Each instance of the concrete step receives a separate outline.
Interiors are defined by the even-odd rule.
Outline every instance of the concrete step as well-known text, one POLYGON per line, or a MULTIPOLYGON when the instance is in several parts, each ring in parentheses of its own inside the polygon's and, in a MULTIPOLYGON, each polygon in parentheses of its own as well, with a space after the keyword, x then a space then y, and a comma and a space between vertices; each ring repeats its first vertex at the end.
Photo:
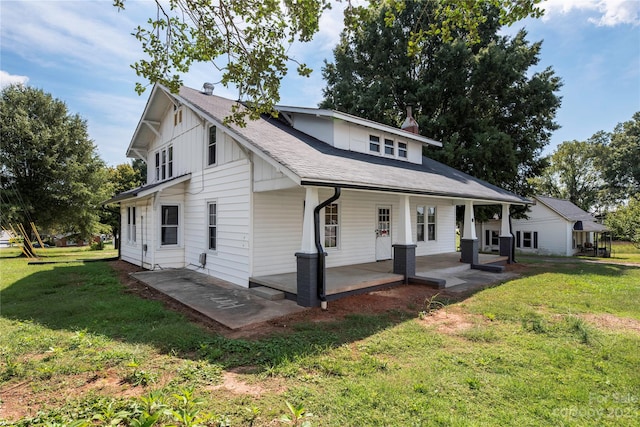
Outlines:
POLYGON ((250 288, 250 292, 255 295, 270 301, 280 300, 284 299, 285 295, 284 292, 274 289, 262 286, 250 288))

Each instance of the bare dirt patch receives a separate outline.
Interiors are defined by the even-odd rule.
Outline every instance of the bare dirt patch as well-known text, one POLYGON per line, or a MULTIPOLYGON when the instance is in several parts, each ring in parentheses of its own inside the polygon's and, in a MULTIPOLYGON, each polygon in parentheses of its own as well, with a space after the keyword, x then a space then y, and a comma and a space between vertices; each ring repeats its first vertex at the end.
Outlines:
POLYGON ((628 331, 640 334, 640 321, 635 319, 618 317, 610 314, 583 314, 581 317, 588 322, 594 324, 600 328, 618 331, 628 331))
POLYGON ((450 335, 454 335, 471 328, 481 320, 480 316, 475 316, 465 312, 458 306, 450 306, 448 307, 442 308, 425 315, 420 321, 425 327, 434 327, 438 332, 450 335))

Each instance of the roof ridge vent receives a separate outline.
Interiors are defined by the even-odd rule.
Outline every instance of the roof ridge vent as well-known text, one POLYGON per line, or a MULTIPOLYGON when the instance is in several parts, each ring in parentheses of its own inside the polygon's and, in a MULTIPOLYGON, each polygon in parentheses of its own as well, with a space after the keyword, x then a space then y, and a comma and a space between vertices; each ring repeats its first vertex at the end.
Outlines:
POLYGON ((212 95, 214 90, 214 86, 212 83, 206 82, 203 85, 203 93, 206 95, 212 95))

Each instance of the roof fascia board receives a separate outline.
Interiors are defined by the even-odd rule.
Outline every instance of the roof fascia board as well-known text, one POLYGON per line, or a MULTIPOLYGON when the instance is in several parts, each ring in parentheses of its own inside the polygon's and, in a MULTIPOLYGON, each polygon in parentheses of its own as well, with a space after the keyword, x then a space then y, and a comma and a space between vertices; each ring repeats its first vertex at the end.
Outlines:
POLYGON ((143 123, 146 119, 145 118, 152 104, 155 100, 156 94, 160 89, 162 85, 156 84, 152 89, 151 93, 145 105, 145 107, 132 137, 127 150, 127 157, 131 157, 129 153, 133 151, 133 145, 137 138, 141 130, 143 123))
POLYGON ((478 205, 492 205, 506 203, 511 205, 524 206, 534 203, 530 200, 517 201, 504 199, 487 199, 475 197, 471 195, 461 195, 457 196, 441 193, 413 190, 392 188, 380 187, 374 187, 352 184, 324 182, 316 181, 302 180, 301 185, 305 186, 334 187, 338 187, 352 190, 383 193, 387 193, 406 194, 420 196, 426 196, 434 198, 456 200, 470 200, 474 202, 478 205))
POLYGON ((283 173, 294 182, 299 185, 301 181, 300 177, 285 166, 276 161, 270 156, 260 150, 250 141, 232 129, 228 127, 221 122, 200 109, 187 100, 177 95, 173 95, 177 97, 182 104, 188 107, 199 116, 203 119, 213 124, 235 140, 243 147, 268 163, 278 171, 283 173))
POLYGON ((301 107, 275 106, 275 109, 281 112, 299 113, 301 114, 314 115, 318 117, 324 117, 346 121, 351 123, 389 133, 402 137, 420 142, 427 145, 442 147, 443 143, 421 135, 415 134, 396 128, 352 115, 334 110, 322 109, 317 109, 301 107))

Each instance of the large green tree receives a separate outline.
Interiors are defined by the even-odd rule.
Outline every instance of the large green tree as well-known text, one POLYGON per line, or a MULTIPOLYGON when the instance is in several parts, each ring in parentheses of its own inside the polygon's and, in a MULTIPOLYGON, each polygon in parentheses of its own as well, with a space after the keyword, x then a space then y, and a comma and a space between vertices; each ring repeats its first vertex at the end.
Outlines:
POLYGON ((441 27, 443 18, 439 11, 438 2, 406 1, 401 9, 390 10, 382 4, 360 11, 360 24, 346 28, 334 53, 334 62, 326 64, 324 70, 327 86, 324 91, 325 98, 321 105, 396 126, 402 122, 407 105, 412 105, 422 134, 444 142, 444 149, 428 151, 427 155, 482 179, 523 195, 532 194, 528 179, 536 175, 546 166, 540 155, 556 125, 554 118, 561 101, 556 94, 562 83, 550 68, 535 73, 533 67, 538 64, 541 43, 528 43, 525 30, 512 37, 498 35, 501 25, 501 9, 490 2, 479 2, 484 17, 471 40, 467 28, 457 28, 446 36, 433 33, 432 29, 441 27), (419 43, 415 43, 415 33, 421 31, 425 34, 419 43))
POLYGON ((547 157, 549 164, 540 175, 530 180, 538 194, 569 200, 576 205, 587 211, 597 210, 602 206, 603 194, 605 187, 602 171, 598 166, 601 158, 605 157, 606 149, 605 141, 608 135, 603 132, 599 132, 586 141, 566 141, 560 144, 552 154, 547 157))
MULTIPOLYGON (((319 29, 319 21, 323 12, 333 4, 348 3, 345 24, 357 27, 361 8, 352 8, 349 0, 216 0, 156 0, 157 12, 145 25, 140 25, 133 31, 144 52, 144 58, 132 65, 135 71, 151 83, 161 83, 176 91, 181 84, 181 74, 187 73, 193 63, 207 62, 222 72, 221 84, 239 87, 248 103, 252 119, 262 113, 270 113, 279 99, 280 84, 290 65, 296 64, 299 75, 309 75, 310 69, 289 53, 289 46, 295 41, 308 42, 319 29)), ((478 28, 485 23, 484 9, 489 5, 497 9, 501 22, 509 24, 528 16, 540 16, 542 12, 536 6, 541 0, 436 0, 421 2, 426 10, 433 8, 439 18, 438 25, 425 21, 411 35, 412 44, 418 46, 432 33, 448 39, 461 28, 465 28, 471 41, 477 39, 478 28)), ((370 0, 371 8, 386 7, 388 22, 392 22, 405 9, 406 0, 370 0)), ((126 7, 127 0, 113 0, 113 5, 122 10, 126 7)), ((237 112, 229 118, 239 123, 244 123, 244 116, 237 112)), ((138 83, 135 89, 141 93, 146 85, 138 83)))
POLYGON ((611 134, 607 135, 608 139, 605 143, 607 147, 599 165, 603 173, 607 188, 607 199, 611 202, 625 200, 632 196, 640 194, 640 112, 636 112, 629 121, 618 124, 611 134))
POLYGON ((628 203, 619 205, 614 211, 608 213, 605 219, 605 223, 612 231, 615 237, 619 239, 631 241, 636 247, 640 248, 640 195, 637 194, 629 199, 628 203))
POLYGON ((86 122, 79 115, 69 113, 66 104, 37 88, 13 85, 2 89, 0 104, 0 187, 2 191, 2 223, 22 223, 26 230, 31 230, 30 223, 34 222, 40 229, 79 233, 83 237, 89 237, 98 223, 99 204, 107 197, 107 178, 105 165, 96 153, 96 148, 88 136, 86 122))

